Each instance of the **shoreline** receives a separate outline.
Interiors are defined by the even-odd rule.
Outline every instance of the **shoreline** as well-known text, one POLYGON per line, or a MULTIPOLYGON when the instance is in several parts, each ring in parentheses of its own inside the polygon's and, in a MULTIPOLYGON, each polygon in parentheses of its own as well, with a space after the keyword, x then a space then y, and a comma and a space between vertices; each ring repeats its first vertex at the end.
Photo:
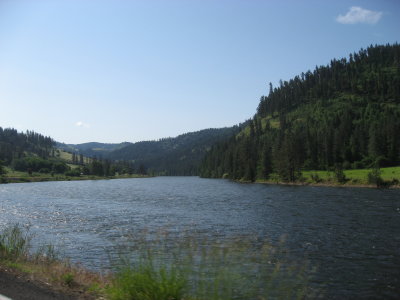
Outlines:
POLYGON ((303 186, 324 187, 328 187, 357 188, 361 188, 384 189, 400 189, 400 185, 391 185, 384 187, 378 187, 377 185, 369 184, 364 184, 356 183, 358 184, 344 183, 344 184, 332 182, 322 182, 318 183, 314 182, 289 182, 270 180, 257 180, 253 182, 248 181, 236 180, 230 180, 237 183, 250 184, 257 184, 272 185, 295 186, 303 186))
POLYGON ((96 180, 111 180, 115 179, 144 178, 150 178, 155 176, 145 175, 141 175, 136 174, 132 175, 128 175, 114 176, 103 177, 90 175, 90 176, 75 177, 61 176, 56 176, 52 177, 52 176, 47 177, 41 176, 25 176, 27 177, 9 176, 11 177, 6 176, 0 177, 0 184, 23 183, 41 182, 62 181, 73 181, 96 180))
MULTIPOLYGON (((270 181, 266 180, 268 181, 257 181, 253 183, 264 184, 278 185, 299 186, 303 186, 324 187, 333 187, 354 188, 368 188, 381 189, 375 185, 367 184, 349 184, 347 183, 343 184, 331 182, 318 183, 302 182, 294 182, 270 181)), ((396 189, 400 188, 400 186, 393 185, 385 188, 391 188, 396 189)))
MULTIPOLYGON (((134 178, 136 179, 158 177, 156 176, 132 174, 134 175, 122 175, 116 176, 102 177, 90 175, 91 176, 73 177, 61 176, 47 177, 35 176, 19 177, 15 176, 9 177, 6 176, 0 177, 0 184, 25 183, 39 182, 62 181, 104 180, 123 179, 127 179, 134 178)), ((361 188, 382 189, 400 189, 400 185, 390 185, 382 187, 378 187, 377 185, 371 184, 354 183, 348 182, 343 184, 336 182, 302 182, 298 181, 294 182, 288 182, 272 180, 257 180, 253 182, 249 181, 228 179, 236 183, 249 184, 279 185, 288 186, 302 186, 325 187, 361 188)))

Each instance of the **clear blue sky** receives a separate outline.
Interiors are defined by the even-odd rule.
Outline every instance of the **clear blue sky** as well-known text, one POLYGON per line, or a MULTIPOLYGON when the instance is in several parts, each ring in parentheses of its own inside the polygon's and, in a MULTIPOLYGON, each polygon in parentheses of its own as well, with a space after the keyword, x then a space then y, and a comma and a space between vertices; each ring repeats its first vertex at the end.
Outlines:
POLYGON ((337 0, 331 1, 191 0, 144 0, 140 1, 116 0, 101 1, 79 0, 0 0, 0 126, 34 130, 65 143, 141 141, 179 135, 183 133, 208 128, 232 126, 253 116, 261 96, 268 93, 268 83, 277 84, 280 79, 287 80, 318 65, 326 65, 333 58, 340 58, 373 44, 395 43, 400 41, 400 0, 358 1, 337 0))

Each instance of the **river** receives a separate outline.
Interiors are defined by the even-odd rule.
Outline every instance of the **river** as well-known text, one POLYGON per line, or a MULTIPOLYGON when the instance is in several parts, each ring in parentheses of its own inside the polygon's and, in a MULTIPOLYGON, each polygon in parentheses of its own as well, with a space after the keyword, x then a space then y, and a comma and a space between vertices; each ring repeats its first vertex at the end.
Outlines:
POLYGON ((323 287, 326 298, 395 298, 400 295, 400 190, 382 190, 363 188, 292 186, 235 183, 227 180, 205 179, 194 177, 154 177, 156 178, 29 183, 0 185, 0 227, 18 222, 28 227, 41 240, 60 246, 65 254, 73 260, 93 269, 103 269, 108 267, 110 250, 126 233, 141 230, 155 231, 163 227, 177 234, 171 236, 179 239, 179 233, 190 230, 211 240, 222 240, 237 236, 256 236, 277 243, 285 235, 285 246, 292 257, 305 258, 318 269, 312 283, 323 287))

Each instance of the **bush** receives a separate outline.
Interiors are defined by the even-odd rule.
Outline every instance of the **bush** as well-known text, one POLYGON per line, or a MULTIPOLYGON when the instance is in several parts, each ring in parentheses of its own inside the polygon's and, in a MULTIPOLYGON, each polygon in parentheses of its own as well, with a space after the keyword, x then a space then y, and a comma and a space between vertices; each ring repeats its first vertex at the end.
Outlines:
POLYGON ((389 185, 389 183, 384 181, 381 176, 381 172, 379 168, 375 167, 377 168, 373 168, 371 172, 368 173, 367 178, 368 183, 371 184, 375 185, 378 187, 385 187, 389 185))
POLYGON ((4 163, 1 159, 0 162, 0 176, 6 174, 7 172, 3 165, 4 163))
POLYGON ((18 171, 23 171, 25 172, 29 170, 36 172, 40 170, 41 169, 51 169, 52 167, 52 162, 38 157, 25 157, 18 159, 14 160, 12 164, 14 169, 18 171))
POLYGON ((310 175, 313 182, 318 183, 322 182, 322 180, 317 173, 314 173, 310 175))
POLYGON ((75 169, 69 170, 64 173, 67 176, 75 177, 79 177, 81 173, 80 171, 81 170, 77 168, 75 169))
POLYGON ((63 173, 69 170, 69 167, 65 164, 67 163, 61 162, 54 162, 52 166, 52 170, 56 173, 63 173))
POLYGON ((347 179, 342 168, 343 167, 338 166, 335 168, 334 175, 337 182, 342 183, 342 184, 347 182, 347 179))
POLYGON ((74 282, 74 275, 71 273, 66 273, 61 276, 61 281, 66 285, 69 287, 71 287, 74 282))

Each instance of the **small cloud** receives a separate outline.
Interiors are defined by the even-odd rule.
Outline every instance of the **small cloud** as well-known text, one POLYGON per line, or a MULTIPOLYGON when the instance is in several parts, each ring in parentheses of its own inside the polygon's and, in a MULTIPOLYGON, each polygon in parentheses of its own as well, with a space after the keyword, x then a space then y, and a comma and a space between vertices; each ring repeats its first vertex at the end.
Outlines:
POLYGON ((75 126, 79 127, 88 128, 90 127, 90 124, 80 121, 77 121, 75 124, 75 126))
POLYGON ((375 24, 380 20, 382 16, 382 12, 368 10, 360 7, 354 6, 349 8, 349 10, 345 15, 341 15, 337 16, 336 21, 342 24, 351 24, 362 23, 375 24))

